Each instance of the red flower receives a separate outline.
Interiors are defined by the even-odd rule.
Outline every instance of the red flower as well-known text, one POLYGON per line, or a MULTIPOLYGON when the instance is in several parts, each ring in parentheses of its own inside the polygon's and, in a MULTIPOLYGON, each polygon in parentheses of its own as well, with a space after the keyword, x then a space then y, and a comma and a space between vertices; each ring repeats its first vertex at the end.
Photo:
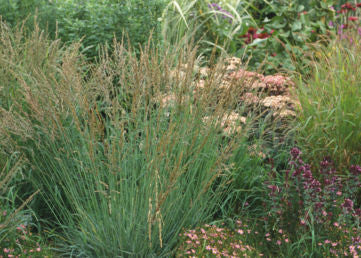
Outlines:
POLYGON ((260 38, 258 39, 264 39, 269 37, 271 36, 267 33, 261 33, 257 34, 258 33, 254 34, 254 39, 260 38))
POLYGON ((358 7, 361 7, 361 3, 359 3, 355 5, 358 7))
POLYGON ((349 11, 346 9, 342 9, 336 12, 339 14, 342 13, 340 14, 345 13, 346 13, 349 11))
POLYGON ((340 6, 342 7, 340 8, 345 9, 354 9, 353 5, 351 3, 347 3, 340 6))
POLYGON ((358 17, 352 16, 348 17, 348 20, 351 21, 357 21, 358 19, 358 17))

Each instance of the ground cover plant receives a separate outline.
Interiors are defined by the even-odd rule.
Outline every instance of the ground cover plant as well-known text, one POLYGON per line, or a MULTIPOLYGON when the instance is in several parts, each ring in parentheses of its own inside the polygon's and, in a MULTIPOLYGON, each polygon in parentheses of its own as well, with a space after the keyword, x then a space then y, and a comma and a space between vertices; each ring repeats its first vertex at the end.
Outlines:
POLYGON ((20 1, 8 1, 0 7, 0 12, 8 9, 0 28, 0 257, 56 257, 60 256, 99 257, 137 256, 162 257, 358 257, 361 253, 361 187, 360 120, 359 63, 360 44, 359 3, 327 1, 234 1, 155 1, 150 5, 137 1, 88 1, 84 6, 74 1, 35 1, 32 7, 20 1), (126 15, 127 11, 144 16, 140 19, 126 15), (53 11, 53 19, 43 19, 53 11), (122 30, 130 24, 129 31, 122 30))

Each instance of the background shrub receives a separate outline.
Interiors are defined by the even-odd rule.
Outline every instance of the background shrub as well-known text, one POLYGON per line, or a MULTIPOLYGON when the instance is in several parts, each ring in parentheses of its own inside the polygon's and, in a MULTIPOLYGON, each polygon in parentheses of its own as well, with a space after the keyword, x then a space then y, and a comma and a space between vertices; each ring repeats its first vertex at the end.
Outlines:
POLYGON ((34 24, 33 18, 36 17, 41 29, 46 29, 53 39, 58 36, 64 43, 76 42, 83 39, 81 48, 88 58, 94 59, 97 55, 101 45, 106 45, 111 46, 114 36, 119 40, 124 38, 126 43, 130 40, 135 49, 139 49, 139 45, 143 45, 148 41, 150 33, 152 33, 154 42, 157 43, 160 39, 160 25, 159 20, 166 2, 165 0, 159 0, 147 2, 141 1, 102 0, 78 1, 69 0, 61 1, 39 0, 24 1, 12 0, 0 0, 0 14, 7 23, 12 26, 22 22, 26 18, 28 18, 27 27, 32 28, 34 24))

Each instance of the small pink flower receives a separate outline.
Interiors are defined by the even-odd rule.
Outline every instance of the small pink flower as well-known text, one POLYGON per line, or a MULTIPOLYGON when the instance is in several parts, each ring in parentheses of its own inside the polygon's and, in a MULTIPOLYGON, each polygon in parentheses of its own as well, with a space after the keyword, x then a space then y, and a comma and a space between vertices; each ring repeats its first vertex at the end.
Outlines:
POLYGON ((242 230, 240 228, 237 232, 242 235, 244 234, 244 231, 242 230))
POLYGON ((216 228, 217 233, 218 232, 222 232, 223 230, 223 228, 216 228))
POLYGON ((241 247, 239 244, 235 244, 234 246, 236 249, 240 249, 241 247))
POLYGON ((282 229, 279 229, 278 231, 281 235, 283 233, 282 229))
POLYGON ((194 234, 187 234, 189 235, 187 236, 193 240, 198 239, 198 236, 194 234))
POLYGON ((271 239, 270 238, 266 238, 267 241, 271 241, 271 239))
POLYGON ((335 227, 339 227, 339 223, 335 222, 333 224, 335 227))
POLYGON ((4 216, 8 215, 7 214, 7 211, 5 209, 2 214, 4 216))
POLYGON ((342 194, 342 192, 338 191, 336 193, 337 196, 341 196, 342 194))
POLYGON ((279 240, 277 240, 277 245, 281 245, 282 242, 279 240))
POLYGON ((4 253, 9 253, 10 251, 10 249, 6 248, 3 249, 4 253))
POLYGON ((213 248, 209 245, 207 245, 206 248, 206 250, 211 250, 213 248))
POLYGON ((331 244, 333 247, 337 246, 337 243, 336 242, 331 244))
POLYGON ((324 243, 327 244, 331 243, 331 241, 329 240, 325 240, 324 243))
POLYGON ((289 241, 289 239, 287 238, 284 240, 287 244, 289 241))
POLYGON ((200 229, 203 234, 205 234, 207 232, 202 228, 200 229))
POLYGON ((270 233, 266 233, 265 236, 268 237, 270 236, 270 233))

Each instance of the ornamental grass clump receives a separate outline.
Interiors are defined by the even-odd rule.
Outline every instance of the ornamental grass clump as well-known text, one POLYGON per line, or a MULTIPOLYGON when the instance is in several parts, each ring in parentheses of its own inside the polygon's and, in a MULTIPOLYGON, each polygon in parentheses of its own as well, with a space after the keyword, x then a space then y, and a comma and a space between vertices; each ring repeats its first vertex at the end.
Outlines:
POLYGON ((360 38, 356 31, 344 31, 345 35, 353 38, 353 44, 347 39, 338 39, 330 43, 329 47, 317 47, 317 59, 314 65, 314 71, 311 79, 307 82, 300 82, 298 86, 298 95, 300 103, 300 108, 297 116, 299 119, 299 127, 297 140, 309 157, 314 159, 314 161, 321 160, 323 156, 330 155, 343 172, 353 163, 357 165, 361 163, 361 82, 361 58, 360 54, 361 49, 360 38))
MULTIPOLYGON (((104 50, 97 64, 88 64, 79 51, 80 43, 67 48, 60 48, 57 42, 51 41, 38 29, 29 34, 20 29, 14 33, 1 23, 0 62, 0 80, 7 82, 0 92, 0 129, 1 133, 0 148, 5 154, 16 150, 23 155, 28 172, 23 177, 41 192, 33 211, 52 229, 56 228, 54 244, 60 254, 93 257, 138 256, 168 256, 172 254, 182 228, 190 228, 211 219, 230 190, 232 164, 228 161, 247 139, 247 126, 235 121, 238 125, 242 125, 242 130, 230 129, 227 135, 222 134, 220 128, 224 115, 233 111, 241 113, 243 107, 235 105, 237 93, 231 91, 220 99, 214 95, 219 80, 208 81, 205 92, 194 102, 194 92, 191 86, 195 75, 193 71, 196 61, 196 48, 190 46, 163 50, 145 47, 138 56, 118 42, 114 42, 113 52, 104 50), (173 99, 169 105, 162 102, 160 96, 174 95, 173 99), (226 110, 226 106, 238 107, 234 110, 226 110), (183 71, 184 63, 188 67, 183 71), (205 123, 203 117, 209 117, 205 123)), ((215 66, 214 73, 220 73, 221 64, 215 66)))
POLYGON ((345 252, 349 254, 349 246, 355 245, 359 245, 359 236, 361 232, 360 222, 361 218, 361 212, 359 200, 357 198, 361 185, 361 168, 355 165, 351 166, 348 177, 342 177, 337 172, 333 164, 329 158, 323 159, 320 164, 320 170, 316 173, 312 173, 310 165, 305 163, 301 158, 301 151, 294 147, 291 151, 291 156, 290 163, 291 169, 287 170, 280 175, 274 172, 270 173, 270 178, 265 184, 268 190, 268 196, 263 205, 270 210, 264 217, 264 223, 266 228, 282 228, 290 237, 290 241, 300 246, 305 245, 310 252, 326 255, 335 254, 343 255, 345 252), (331 242, 331 246, 326 245, 331 242))

